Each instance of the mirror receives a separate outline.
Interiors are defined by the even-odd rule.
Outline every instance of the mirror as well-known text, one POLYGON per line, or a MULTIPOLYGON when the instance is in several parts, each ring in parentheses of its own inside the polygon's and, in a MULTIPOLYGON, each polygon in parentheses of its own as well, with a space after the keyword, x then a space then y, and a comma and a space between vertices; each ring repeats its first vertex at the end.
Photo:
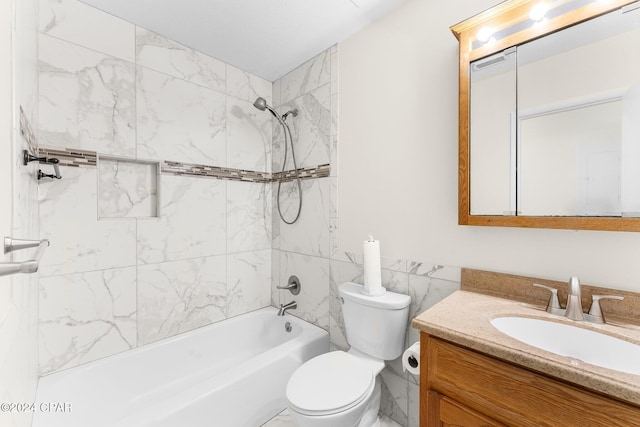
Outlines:
POLYGON ((459 224, 582 229, 640 231, 640 2, 591 0, 560 0, 544 3, 516 0, 503 3, 452 28, 460 43, 460 121, 459 224), (542 17, 534 15, 534 9, 544 7, 542 17))

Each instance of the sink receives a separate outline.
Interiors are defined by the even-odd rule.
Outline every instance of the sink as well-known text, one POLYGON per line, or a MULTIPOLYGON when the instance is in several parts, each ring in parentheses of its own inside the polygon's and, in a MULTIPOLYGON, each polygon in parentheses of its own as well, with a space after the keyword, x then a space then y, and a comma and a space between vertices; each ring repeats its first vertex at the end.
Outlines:
POLYGON ((640 346, 627 341, 594 331, 560 323, 538 319, 522 317, 500 317, 491 320, 491 324, 499 331, 521 342, 559 355, 568 357, 601 367, 640 376, 640 346))

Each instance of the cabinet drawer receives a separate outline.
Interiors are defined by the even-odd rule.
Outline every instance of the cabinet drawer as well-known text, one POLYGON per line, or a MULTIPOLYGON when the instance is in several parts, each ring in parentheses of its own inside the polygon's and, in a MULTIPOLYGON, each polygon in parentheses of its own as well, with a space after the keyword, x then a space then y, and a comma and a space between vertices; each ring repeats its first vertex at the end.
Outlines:
POLYGON ((640 408, 586 390, 481 354, 424 334, 422 338, 427 340, 426 388, 443 394, 482 414, 510 426, 535 427, 567 427, 571 426, 610 427, 617 426, 621 427, 640 426, 640 408))
POLYGON ((446 397, 440 397, 440 403, 439 407, 440 417, 440 427, 504 427, 503 425, 496 422, 446 397))

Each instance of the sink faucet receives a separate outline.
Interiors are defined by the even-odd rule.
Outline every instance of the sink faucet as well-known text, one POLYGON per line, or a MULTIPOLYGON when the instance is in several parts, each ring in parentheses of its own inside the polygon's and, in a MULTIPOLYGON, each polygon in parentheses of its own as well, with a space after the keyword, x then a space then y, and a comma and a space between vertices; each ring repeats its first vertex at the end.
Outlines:
POLYGON ((292 301, 288 303, 283 305, 284 304, 281 304, 277 314, 279 316, 284 316, 285 312, 290 309, 295 309, 297 308, 297 304, 296 301, 292 301))
POLYGON ((581 289, 578 277, 571 277, 568 286, 568 295, 565 316, 566 317, 572 320, 579 321, 584 321, 584 316, 581 298, 581 289))
POLYGON ((587 321, 600 324, 606 323, 605 319, 600 306, 600 299, 607 299, 624 300, 624 297, 613 295, 592 295, 592 304, 588 314, 583 313, 581 297, 581 287, 577 277, 571 277, 568 284, 568 293, 566 309, 561 309, 557 295, 557 289, 543 285, 534 283, 533 286, 543 288, 551 291, 551 296, 546 311, 554 315, 562 316, 575 321, 587 321))

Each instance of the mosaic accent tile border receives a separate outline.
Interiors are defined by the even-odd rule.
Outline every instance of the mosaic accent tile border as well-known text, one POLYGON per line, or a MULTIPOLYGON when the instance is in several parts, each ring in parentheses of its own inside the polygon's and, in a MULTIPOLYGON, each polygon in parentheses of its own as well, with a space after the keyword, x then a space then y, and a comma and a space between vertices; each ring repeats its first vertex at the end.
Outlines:
POLYGON ((197 176, 248 182, 266 183, 271 182, 271 174, 267 173, 227 168, 221 167, 182 163, 180 162, 163 161, 161 164, 161 173, 165 173, 174 175, 193 176, 197 176))
MULTIPOLYGON (((329 177, 330 175, 330 164, 324 164, 313 167, 301 168, 298 169, 298 176, 302 179, 329 177)), ((293 181, 295 178, 295 170, 289 170, 289 171, 274 173, 271 182, 277 182, 279 181, 284 182, 293 181)))
POLYGON ((23 136, 29 148, 30 153, 34 155, 38 152, 38 144, 35 135, 21 105, 20 107, 20 118, 19 122, 21 135, 23 136))
MULTIPOLYGON (((260 183, 287 182, 295 179, 295 170, 290 170, 273 174, 269 173, 245 170, 185 163, 165 161, 161 163, 161 173, 165 173, 177 175, 197 176, 201 176, 222 179, 260 183)), ((298 174, 301 179, 306 179, 326 177, 330 177, 330 165, 326 164, 312 167, 298 168, 298 174)))
MULTIPOLYGON (((270 173, 246 170, 169 161, 163 161, 159 163, 161 173, 166 174, 185 176, 204 177, 237 181, 260 183, 286 182, 295 180, 295 170, 289 170, 284 172, 270 173)), ((38 150, 39 155, 58 158, 60 166, 75 167, 96 167, 97 161, 97 153, 93 151, 83 150, 43 147, 38 150)), ((330 177, 330 164, 325 164, 312 167, 298 168, 298 174, 301 179, 330 177)), ((126 160, 136 162, 135 158, 126 160)))
POLYGON ((38 150, 39 156, 53 157, 59 159, 59 166, 76 167, 95 167, 97 160, 97 152, 73 149, 65 149, 42 147, 38 150))

